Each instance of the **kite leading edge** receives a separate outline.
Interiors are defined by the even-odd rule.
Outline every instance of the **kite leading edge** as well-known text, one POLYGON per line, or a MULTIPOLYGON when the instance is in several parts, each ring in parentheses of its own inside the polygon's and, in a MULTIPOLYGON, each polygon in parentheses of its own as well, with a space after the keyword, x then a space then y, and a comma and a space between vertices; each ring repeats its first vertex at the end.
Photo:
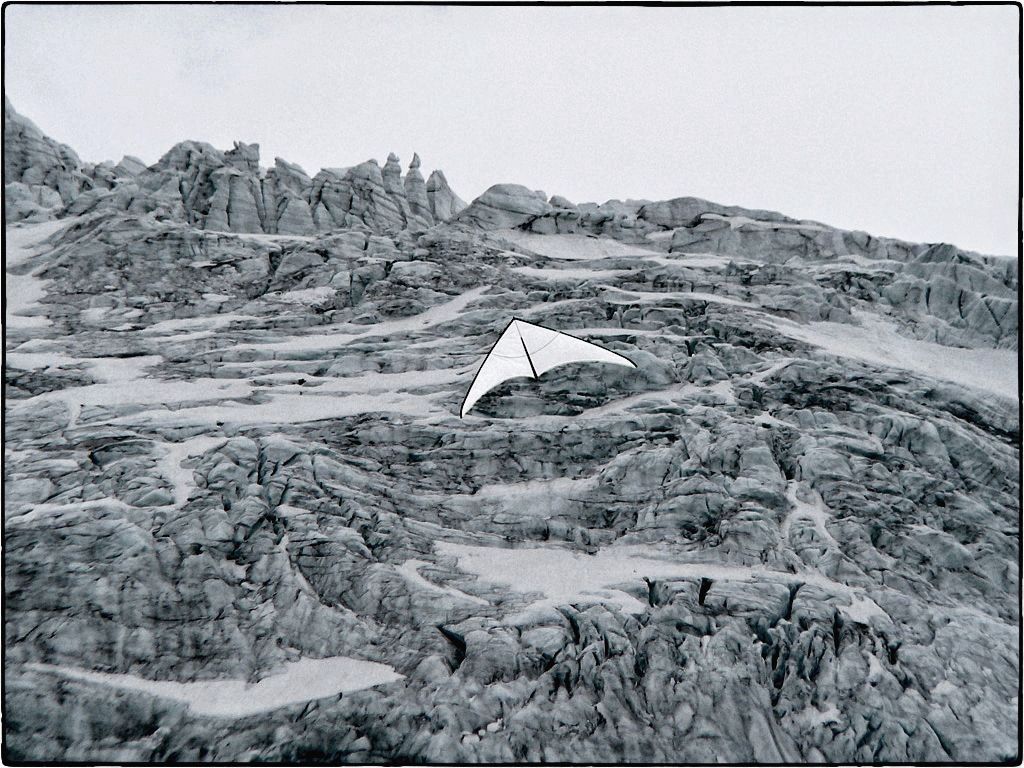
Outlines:
POLYGON ((485 358, 466 395, 460 410, 460 416, 464 416, 484 394, 503 382, 513 378, 524 377, 536 378, 556 366, 577 362, 600 362, 636 368, 635 364, 624 356, 565 333, 514 318, 505 329, 485 358))

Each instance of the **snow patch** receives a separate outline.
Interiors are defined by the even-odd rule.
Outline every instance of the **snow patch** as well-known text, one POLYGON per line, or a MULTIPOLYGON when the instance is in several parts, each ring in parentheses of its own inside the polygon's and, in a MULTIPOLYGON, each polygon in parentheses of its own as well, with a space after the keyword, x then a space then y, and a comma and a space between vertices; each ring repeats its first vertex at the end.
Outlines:
POLYGON ((119 406, 164 404, 246 397, 252 393, 251 385, 244 381, 209 378, 189 380, 133 379, 129 388, 124 385, 129 380, 114 378, 105 383, 74 387, 43 393, 16 403, 13 407, 19 410, 49 400, 62 400, 71 410, 80 406, 119 406))
MULTIPOLYGON (((447 302, 432 307, 414 316, 367 325, 345 324, 325 333, 322 326, 309 334, 291 337, 275 342, 236 345, 229 349, 262 350, 277 350, 298 352, 334 349, 354 340, 423 330, 456 319, 461 313, 487 290, 490 286, 481 286, 465 292, 447 302)), ((205 354, 223 353, 228 348, 220 348, 205 354)))
POLYGON ((471 511, 476 514, 490 514, 499 512, 521 520, 533 517, 549 518, 563 513, 566 506, 596 488, 600 481, 597 475, 591 477, 540 479, 511 483, 494 483, 482 486, 475 493, 458 495, 448 497, 449 503, 462 509, 471 511))
POLYGON ((284 664, 283 671, 266 677, 253 685, 241 680, 218 680, 181 683, 170 681, 151 680, 133 675, 106 673, 39 663, 26 664, 26 668, 58 674, 72 679, 129 690, 185 703, 195 714, 214 717, 238 718, 269 711, 290 705, 390 683, 403 678, 388 665, 346 657, 339 656, 321 659, 304 659, 284 664))
POLYGON ((788 540, 789 532, 793 521, 800 519, 809 520, 823 541, 827 542, 829 546, 838 547, 838 543, 827 529, 826 525, 831 516, 819 493, 812 488, 806 487, 801 491, 799 481, 790 481, 787 490, 787 498, 793 505, 793 509, 783 522, 781 530, 783 540, 788 540), (798 496, 801 492, 809 497, 811 501, 804 501, 798 496))
POLYGON ((22 224, 7 226, 5 242, 6 251, 4 255, 5 269, 16 267, 36 255, 34 248, 51 236, 79 221, 81 217, 71 217, 63 219, 31 224, 22 224))
POLYGON ((457 589, 436 584, 423 577, 419 572, 419 568, 433 564, 426 561, 411 559, 395 567, 396 571, 411 583, 415 584, 429 591, 448 595, 461 600, 483 605, 490 605, 486 600, 468 594, 457 589))
POLYGON ((732 230, 745 226, 758 229, 792 229, 812 231, 827 231, 828 228, 821 225, 805 223, 794 223, 767 221, 756 220, 743 216, 727 216, 711 213, 705 213, 700 217, 704 220, 718 220, 728 222, 732 230))
POLYGON ((46 281, 37 276, 43 267, 38 267, 25 274, 13 274, 11 270, 19 267, 38 255, 37 248, 48 238, 79 221, 77 217, 60 220, 6 227, 4 260, 5 264, 5 308, 4 317, 5 327, 9 329, 27 329, 44 327, 53 324, 46 316, 27 314, 38 311, 39 302, 46 294, 46 281))
POLYGON ((254 316, 241 314, 221 314, 203 317, 178 318, 161 321, 153 324, 142 330, 141 334, 161 334, 181 330, 194 330, 207 331, 220 329, 236 321, 252 320, 259 319, 254 316))
POLYGON ((512 268, 511 271, 524 276, 538 279, 549 280, 571 279, 578 280, 611 280, 629 274, 630 270, 607 270, 573 269, 544 269, 525 266, 512 268))
POLYGON ((269 243, 277 243, 291 241, 300 241, 309 242, 317 239, 313 236, 282 234, 250 233, 243 233, 214 230, 204 230, 204 234, 211 234, 245 240, 269 243))
MULTIPOLYGON (((224 402, 219 404, 172 410, 151 410, 130 416, 114 419, 113 423, 138 423, 142 421, 152 425, 187 426, 213 426, 218 424, 247 425, 295 424, 341 418, 366 413, 401 413, 416 417, 448 414, 425 396, 402 395, 386 398, 371 394, 357 394, 345 396, 329 396, 310 393, 307 397, 299 394, 274 396, 267 402, 251 404, 224 402)), ((199 391, 195 399, 223 399, 230 390, 226 388, 210 397, 199 397, 199 391)), ((213 379, 209 382, 220 382, 224 380, 213 379)))
MULTIPOLYGON (((118 499, 108 497, 108 498, 62 504, 46 503, 33 505, 27 512, 14 516, 7 516, 5 509, 4 522, 5 526, 23 525, 51 518, 55 520, 71 515, 79 514, 103 507, 112 507, 122 511, 127 511, 132 508, 118 499)), ((61 524, 67 524, 66 520, 61 524)))
POLYGON ((663 304, 667 299, 701 301, 761 310, 760 305, 727 296, 709 293, 693 291, 655 292, 656 293, 632 291, 605 285, 604 290, 610 293, 623 294, 631 303, 648 303, 663 304))
POLYGON ((82 358, 81 361, 88 364, 94 376, 102 382, 122 384, 142 379, 146 369, 163 362, 164 357, 157 355, 120 358, 103 357, 99 358, 82 358))
POLYGON ((193 470, 181 467, 182 462, 188 458, 203 454, 207 451, 224 443, 226 439, 212 436, 197 436, 179 443, 170 443, 163 446, 164 454, 158 465, 162 474, 171 484, 174 490, 175 507, 181 507, 187 502, 194 486, 194 475, 193 470))
POLYGON ((80 321, 87 324, 95 325, 102 324, 109 312, 108 308, 102 307, 91 307, 79 311, 79 317, 80 321))
POLYGON ((38 306, 40 301, 46 294, 45 281, 36 276, 38 271, 29 274, 17 275, 6 272, 6 293, 5 324, 8 329, 14 328, 23 329, 44 327, 52 324, 48 317, 37 315, 24 314, 33 310, 38 306))
POLYGON ((731 263, 739 264, 748 263, 753 263, 752 260, 734 256, 710 253, 697 253, 677 252, 670 256, 659 256, 646 259, 664 266, 711 269, 717 269, 726 267, 731 263))
POLYGON ((547 235, 525 232, 518 230, 499 230, 496 234, 502 238, 536 254, 552 258, 568 260, 581 260, 600 259, 612 257, 661 255, 661 251, 652 250, 638 245, 630 245, 607 237, 595 237, 579 234, 553 234, 547 235))
POLYGON ((857 311, 855 315, 861 325, 826 322, 798 323, 782 318, 767 315, 765 319, 784 335, 816 346, 831 354, 881 366, 910 371, 931 378, 952 382, 973 389, 980 389, 1016 401, 1018 389, 1017 358, 1014 350, 950 347, 931 342, 909 338, 899 334, 893 325, 872 315, 857 311))
POLYGON ((268 294, 268 298, 288 303, 299 304, 314 304, 319 303, 334 297, 337 293, 336 289, 324 286, 268 294))
POLYGON ((6 356, 7 364, 12 367, 23 370, 42 370, 52 368, 58 368, 80 364, 83 360, 55 352, 8 352, 6 356))
POLYGON ((858 590, 813 572, 789 573, 757 567, 712 563, 683 562, 655 557, 650 547, 627 546, 602 549, 593 555, 552 547, 506 549, 439 542, 434 546, 439 553, 455 557, 460 568, 488 582, 506 585, 517 592, 542 594, 542 598, 532 602, 526 611, 508 619, 515 624, 524 621, 541 609, 569 603, 612 603, 631 613, 646 611, 645 604, 615 586, 640 582, 644 577, 652 579, 681 578, 708 578, 718 581, 768 581, 811 584, 847 600, 839 608, 856 622, 867 623, 875 616, 888 618, 878 605, 858 590))

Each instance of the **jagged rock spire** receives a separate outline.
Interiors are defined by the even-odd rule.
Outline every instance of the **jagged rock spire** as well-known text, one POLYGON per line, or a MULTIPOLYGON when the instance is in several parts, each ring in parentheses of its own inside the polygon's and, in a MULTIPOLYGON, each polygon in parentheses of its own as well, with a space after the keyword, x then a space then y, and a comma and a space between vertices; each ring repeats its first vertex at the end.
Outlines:
POLYGON ((434 170, 428 179, 426 185, 426 190, 430 211, 435 221, 447 221, 467 207, 466 203, 453 192, 442 170, 434 170))
POLYGON ((426 228, 449 218, 466 206, 450 188, 442 172, 436 170, 425 183, 420 172, 421 158, 415 153, 404 177, 397 154, 390 152, 382 169, 374 160, 347 168, 325 168, 312 179, 303 169, 280 158, 265 173, 260 167, 259 144, 237 141, 225 152, 205 142, 188 140, 175 144, 151 167, 136 158, 126 158, 119 163, 84 164, 71 149, 49 138, 5 101, 5 161, 9 220, 83 214, 106 207, 183 222, 196 227, 229 231, 302 234, 358 226, 380 231, 426 228))
POLYGON ((415 153, 404 180, 404 187, 411 214, 415 217, 428 225, 436 222, 430 207, 426 184, 419 170, 420 164, 419 154, 415 153))

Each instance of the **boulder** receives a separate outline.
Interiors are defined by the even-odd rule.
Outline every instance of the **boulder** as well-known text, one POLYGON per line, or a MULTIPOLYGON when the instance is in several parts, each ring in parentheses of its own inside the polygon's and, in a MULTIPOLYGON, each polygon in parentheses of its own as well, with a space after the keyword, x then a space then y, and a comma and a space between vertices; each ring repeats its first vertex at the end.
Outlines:
POLYGON ((520 226, 533 218, 550 212, 552 207, 541 193, 530 190, 522 185, 512 184, 499 184, 491 187, 456 216, 456 220, 484 229, 510 228, 520 226))

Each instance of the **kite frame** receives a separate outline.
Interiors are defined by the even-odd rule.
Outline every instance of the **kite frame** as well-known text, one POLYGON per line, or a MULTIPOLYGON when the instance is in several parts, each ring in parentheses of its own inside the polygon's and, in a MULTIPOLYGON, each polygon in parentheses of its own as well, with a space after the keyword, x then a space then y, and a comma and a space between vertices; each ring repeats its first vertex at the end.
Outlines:
MULTIPOLYGON (((567 332, 548 327, 513 316, 499 334, 485 355, 472 380, 460 405, 460 419, 464 419, 463 408, 484 365, 498 343, 514 322, 518 321, 556 333, 565 335, 588 344, 598 345, 567 332)), ((520 339, 528 361, 533 371, 533 380, 541 378, 536 372, 529 351, 520 334, 520 339)), ((612 354, 622 358, 631 364, 633 368, 638 368, 637 364, 630 358, 615 351, 601 347, 612 354)), ((512 377, 516 379, 525 377, 512 377)))

